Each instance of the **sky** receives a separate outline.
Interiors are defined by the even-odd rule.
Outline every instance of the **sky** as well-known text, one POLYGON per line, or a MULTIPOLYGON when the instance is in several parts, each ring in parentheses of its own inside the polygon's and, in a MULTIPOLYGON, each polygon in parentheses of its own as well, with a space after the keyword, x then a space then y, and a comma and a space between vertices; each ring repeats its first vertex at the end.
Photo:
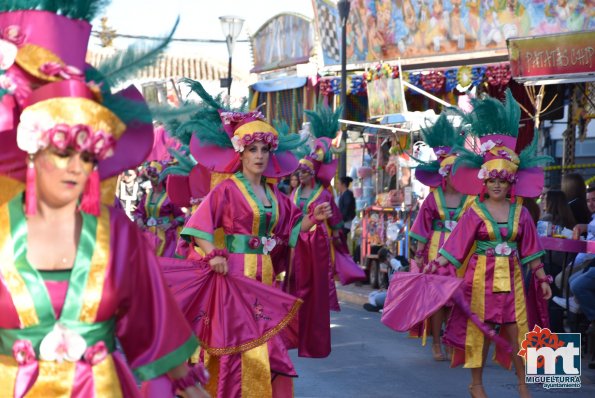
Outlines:
MULTIPOLYGON (((96 30, 100 25, 99 20, 100 16, 107 16, 109 25, 119 33, 135 35, 164 36, 171 30, 178 15, 181 21, 174 37, 183 38, 224 40, 219 20, 219 16, 232 15, 246 19, 239 39, 247 39, 247 33, 254 33, 270 18, 282 12, 295 12, 310 18, 314 17, 312 0, 141 0, 113 0, 104 15, 100 15, 94 24, 96 30)), ((217 64, 227 65, 228 53, 225 43, 202 44, 192 43, 171 43, 169 51, 181 55, 189 55, 210 60, 217 64)), ((249 42, 236 44, 233 56, 234 74, 239 67, 246 75, 252 66, 249 42)), ((126 47, 131 42, 125 39, 115 39, 115 47, 126 47)), ((91 49, 96 42, 92 41, 91 49)))

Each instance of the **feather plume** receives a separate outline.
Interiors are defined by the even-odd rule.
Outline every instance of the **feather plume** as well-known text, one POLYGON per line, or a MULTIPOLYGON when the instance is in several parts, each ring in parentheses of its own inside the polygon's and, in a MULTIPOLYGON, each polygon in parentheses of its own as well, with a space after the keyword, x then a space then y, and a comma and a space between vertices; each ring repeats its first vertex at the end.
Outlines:
POLYGON ((199 97, 204 103, 212 108, 216 111, 220 109, 226 109, 225 105, 224 105, 219 96, 217 100, 212 97, 204 88, 200 82, 187 78, 182 78, 179 83, 184 83, 188 85, 192 92, 196 93, 199 97))
POLYGON ((537 155, 538 143, 538 133, 535 129, 532 141, 519 155, 519 169, 523 169, 540 166, 545 166, 545 165, 554 161, 552 157, 545 155, 537 155))
POLYGON ((425 143, 429 146, 433 148, 441 146, 446 146, 451 147, 457 144, 461 144, 465 137, 458 133, 444 112, 438 118, 433 125, 421 129, 421 133, 424 138, 425 143))
POLYGON ((315 111, 309 110, 304 111, 311 125, 311 131, 315 138, 327 137, 332 139, 336 137, 336 134, 339 129, 339 119, 342 112, 342 106, 339 106, 334 112, 331 108, 320 101, 317 106, 315 111))
POLYGON ((73 19, 82 19, 90 22, 112 1, 110 0, 23 0, 8 0, 0 2, 0 12, 6 11, 29 10, 41 10, 55 13, 73 19))
POLYGON ((144 68, 153 64, 164 51, 171 41, 179 23, 179 17, 178 17, 169 35, 155 45, 148 46, 142 42, 129 47, 127 50, 117 53, 97 66, 97 69, 101 76, 95 76, 95 82, 99 84, 104 83, 105 89, 109 89, 128 79, 144 68))
POLYGON ((458 114, 462 116, 465 124, 469 124, 472 134, 478 137, 495 134, 506 135, 514 137, 518 137, 518 128, 521 114, 519 104, 517 103, 509 89, 507 89, 505 94, 506 98, 504 103, 494 98, 488 97, 481 99, 472 99, 473 111, 467 115, 459 110, 458 114))

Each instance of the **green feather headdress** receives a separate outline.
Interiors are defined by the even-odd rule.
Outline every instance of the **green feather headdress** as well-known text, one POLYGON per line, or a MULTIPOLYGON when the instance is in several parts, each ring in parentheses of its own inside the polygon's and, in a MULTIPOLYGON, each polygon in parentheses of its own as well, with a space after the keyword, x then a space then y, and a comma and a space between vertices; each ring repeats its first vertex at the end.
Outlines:
POLYGON ((504 135, 513 137, 517 137, 521 112, 520 107, 514 98, 510 90, 508 88, 505 93, 505 99, 503 103, 497 99, 490 97, 479 99, 475 98, 471 100, 473 111, 467 115, 461 111, 457 112, 463 119, 463 123, 472 135, 479 137, 483 137, 489 135, 504 135))
POLYGON ((339 129, 339 119, 342 112, 342 106, 339 106, 334 112, 329 106, 322 103, 323 102, 318 102, 315 110, 305 110, 304 112, 310 123, 310 130, 314 137, 317 138, 327 137, 332 139, 336 137, 336 134, 339 129))
MULTIPOLYGON (((436 149, 440 147, 449 147, 452 153, 452 148, 458 145, 463 145, 465 138, 465 134, 459 134, 451 122, 450 122, 446 113, 442 113, 432 126, 421 128, 421 132, 424 142, 430 147, 436 149)), ((430 162, 423 162, 418 160, 419 164, 416 168, 420 170, 431 172, 437 172, 440 168, 441 159, 437 159, 430 162)))
MULTIPOLYGON (((180 125, 173 135, 182 141, 182 137, 187 137, 193 133, 200 139, 201 143, 211 144, 221 147, 233 148, 231 137, 224 131, 219 110, 244 113, 246 105, 245 99, 239 109, 231 109, 223 104, 220 97, 213 98, 204 88, 200 82, 186 78, 181 80, 189 86, 192 92, 196 93, 202 100, 189 120, 180 125)), ((302 145, 302 140, 298 134, 283 134, 279 133, 279 143, 276 152, 290 151, 302 145)))

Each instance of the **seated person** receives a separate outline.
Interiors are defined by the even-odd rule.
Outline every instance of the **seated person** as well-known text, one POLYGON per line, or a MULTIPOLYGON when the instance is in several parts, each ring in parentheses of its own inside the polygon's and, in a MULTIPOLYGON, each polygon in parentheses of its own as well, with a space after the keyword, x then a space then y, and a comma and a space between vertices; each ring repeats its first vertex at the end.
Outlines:
MULTIPOLYGON (((584 287, 586 279, 578 283, 579 278, 582 280, 584 276, 593 275, 593 266, 595 263, 595 254, 591 253, 579 253, 574 262, 574 266, 570 270, 571 264, 566 267, 565 271, 556 276, 555 283, 560 288, 564 277, 564 273, 569 274, 568 283, 571 287, 576 283, 576 286, 584 287)), ((587 203, 592 215, 592 221, 588 224, 577 224, 574 229, 575 235, 581 235, 587 232, 587 240, 591 240, 595 241, 595 187, 590 187, 587 192, 587 203)), ((572 297, 568 304, 568 309, 572 312, 578 312, 578 304, 572 297)), ((552 298, 555 303, 565 308, 567 307, 565 298, 560 296, 552 298)), ((585 299, 583 298, 583 304, 585 304, 585 299)), ((592 301, 589 305, 593 305, 592 301)))
POLYGON ((401 256, 396 257, 386 248, 384 247, 379 250, 378 255, 380 278, 380 282, 381 290, 370 293, 369 298, 369 303, 364 304, 364 309, 374 312, 378 312, 384 307, 384 303, 386 299, 386 289, 392 277, 395 272, 404 272, 408 271, 407 260, 406 258, 401 256))

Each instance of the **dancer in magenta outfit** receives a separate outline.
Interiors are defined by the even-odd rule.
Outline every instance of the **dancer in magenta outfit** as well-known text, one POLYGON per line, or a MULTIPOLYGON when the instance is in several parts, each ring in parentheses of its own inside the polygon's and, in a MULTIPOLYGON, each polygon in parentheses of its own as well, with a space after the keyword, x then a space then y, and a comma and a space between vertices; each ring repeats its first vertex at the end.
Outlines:
MULTIPOLYGON (((438 119, 435 124, 430 127, 422 129, 424 140, 428 145, 432 147, 437 157, 435 161, 428 164, 420 164, 416 169, 416 176, 417 180, 433 189, 432 193, 425 199, 411 228, 409 235, 417 241, 417 245, 414 258, 418 266, 422 267, 438 256, 438 251, 472 201, 472 197, 462 194, 455 189, 450 180, 452 166, 456 156, 452 151, 453 146, 464 142, 464 135, 459 134, 448 120, 446 114, 442 114, 438 119)), ((432 331, 432 352, 435 360, 441 361, 446 359, 442 351, 440 340, 442 325, 446 318, 448 308, 444 307, 430 317, 430 325, 427 321, 412 330, 410 335, 422 337, 424 346, 428 328, 432 331)), ((455 267, 451 266, 443 270, 442 274, 452 276, 456 275, 455 267)))
MULTIPOLYGON (((521 265, 526 265, 532 270, 535 284, 544 300, 549 299, 551 277, 546 277, 540 258, 544 253, 539 242, 534 223, 529 213, 522 205, 522 197, 538 197, 543 187, 543 171, 538 165, 550 158, 535 156, 536 140, 518 156, 514 151, 520 115, 520 108, 508 90, 505 105, 492 98, 473 101, 474 111, 463 118, 470 125, 473 134, 480 138, 480 154, 461 148, 454 165, 452 181, 456 189, 467 194, 480 194, 460 220, 439 252, 440 256, 427 266, 431 270, 451 264, 458 268, 462 267, 464 295, 473 313, 488 325, 500 325, 500 334, 512 344, 512 356, 496 345, 495 359, 507 369, 514 363, 521 397, 530 397, 525 381, 523 358, 517 355, 520 344, 528 330, 527 314, 535 303, 527 302, 523 282, 521 265)), ((455 307, 449 320, 444 338, 445 343, 454 347, 452 366, 463 365, 471 370, 472 380, 469 389, 472 397, 485 397, 483 386, 483 370, 489 346, 484 335, 459 308, 455 307)))
POLYGON ((151 191, 142 198, 140 203, 135 212, 135 218, 141 228, 151 235, 154 242, 155 250, 156 255, 162 257, 174 257, 179 233, 179 227, 183 225, 185 218, 184 214, 181 209, 171 201, 165 188, 165 183, 158 177, 163 171, 164 164, 160 162, 152 161, 146 166, 145 171, 151 182, 152 187, 151 191))
MULTIPOLYGON (((266 122, 260 112, 238 113, 222 110, 223 106, 210 97, 198 83, 190 81, 191 86, 209 106, 204 114, 189 122, 195 132, 190 146, 194 157, 214 173, 227 173, 229 177, 218 184, 201 203, 183 229, 182 236, 195 244, 190 257, 199 252, 203 261, 207 261, 216 273, 248 277, 271 287, 279 270, 270 253, 280 248, 295 247, 300 231, 307 230, 331 216, 330 203, 320 203, 307 218, 285 195, 279 192, 275 184, 267 183, 266 177, 278 178, 290 174, 297 166, 297 161, 288 150, 300 143, 299 136, 280 136, 274 128, 266 122)), ((272 332, 258 337, 243 346, 225 347, 216 351, 203 347, 199 356, 214 377, 206 388, 210 393, 222 398, 247 396, 270 397, 289 397, 293 395, 292 380, 296 373, 279 333, 296 313, 283 313, 279 302, 259 302, 258 316, 274 313, 284 318, 284 323, 272 332)), ((205 299, 205 308, 224 305, 236 318, 253 317, 254 313, 244 313, 241 303, 223 302, 233 300, 233 296, 219 297, 224 293, 213 290, 213 295, 205 299)), ((225 324, 212 325, 223 335, 242 334, 249 331, 232 330, 225 324)))
POLYGON ((63 15, 38 9, 55 3, 34 4, 28 0, 20 12, 18 2, 11 2, 11 12, 0 12, 0 24, 3 28, 3 67, 14 86, 2 92, 0 140, 2 144, 0 172, 3 176, 0 203, 0 387, 6 397, 140 397, 131 369, 141 381, 163 376, 159 396, 173 396, 176 390, 194 398, 207 396, 197 382, 207 382, 198 366, 190 372, 184 363, 199 344, 163 282, 155 256, 150 251, 137 227, 120 210, 112 210, 100 205, 100 182, 138 165, 149 151, 152 143, 152 123, 133 119, 127 108, 150 114, 139 93, 133 87, 115 95, 110 94, 108 82, 103 85, 103 96, 112 107, 100 103, 96 85, 84 82, 86 45, 92 27, 82 18, 91 19, 97 6, 94 2, 78 3, 52 10, 63 15), (116 350, 116 336, 122 345, 127 360, 116 350))

